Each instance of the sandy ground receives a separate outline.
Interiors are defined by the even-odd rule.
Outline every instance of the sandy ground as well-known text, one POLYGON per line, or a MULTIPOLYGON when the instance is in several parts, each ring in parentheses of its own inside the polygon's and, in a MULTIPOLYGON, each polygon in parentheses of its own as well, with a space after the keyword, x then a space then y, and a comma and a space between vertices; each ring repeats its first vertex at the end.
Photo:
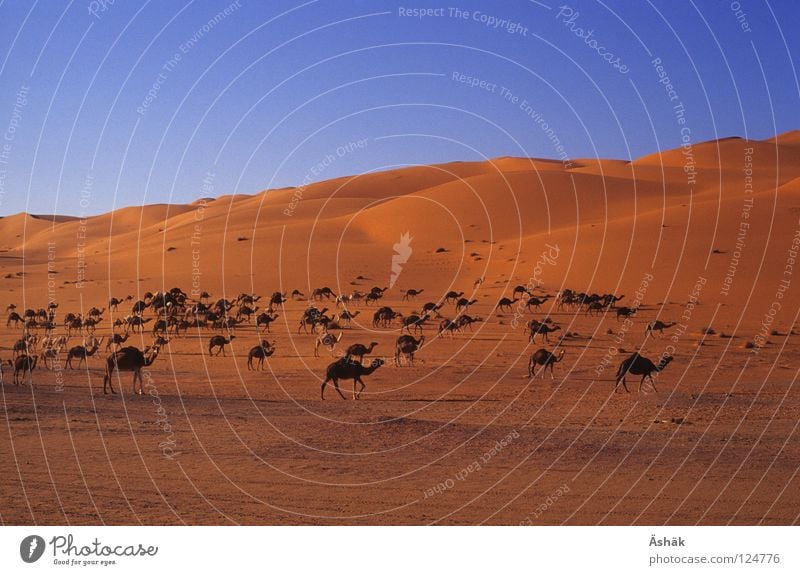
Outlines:
MULTIPOLYGON (((105 344, 86 368, 56 372, 36 367, 32 386, 13 386, 7 367, 0 411, 0 520, 4 524, 794 524, 800 517, 798 347, 795 325, 800 307, 800 281, 790 251, 800 223, 800 139, 794 132, 767 142, 725 140, 694 146, 695 181, 687 181, 686 157, 677 150, 633 162, 580 161, 568 170, 561 163, 516 159, 416 168, 320 183, 306 188, 200 201, 193 205, 129 208, 86 220, 18 215, 0 219, 3 303, 38 309, 55 297, 61 313, 105 306, 108 299, 179 286, 190 293, 194 282, 217 298, 251 291, 262 295, 328 285, 338 293, 390 284, 395 245, 406 230, 414 237, 383 303, 406 314, 454 288, 477 300, 469 312, 484 319, 473 331, 442 339, 431 324, 414 367, 392 365, 397 329, 372 329, 372 308, 364 306, 334 353, 352 343, 378 341, 374 355, 388 362, 364 380, 368 386, 359 401, 341 399, 329 389, 320 401, 320 380, 332 356, 313 357, 314 336, 296 333, 304 301, 288 301, 267 338, 278 346, 265 372, 247 371, 245 358, 259 337, 252 325, 240 328, 227 357, 208 357, 208 330, 173 339, 146 373, 144 396, 133 396, 130 373, 115 380, 118 396, 101 392, 105 344), (549 295, 566 286, 581 291, 626 294, 618 305, 630 305, 640 291, 642 306, 631 326, 618 322, 613 312, 596 316, 552 307, 552 300, 521 320, 548 316, 570 336, 531 344, 510 313, 493 309, 499 299, 533 279, 549 295), (613 374, 621 359, 637 349, 652 359, 668 353, 676 358, 657 379, 658 391, 637 392, 638 378, 629 377, 630 393, 613 393, 613 374), (527 378, 527 357, 538 348, 559 343, 567 352, 551 378, 527 378), (645 340, 645 324, 657 318, 682 324, 645 340), (426 289, 414 302, 403 302, 401 289, 426 289)), ((22 329, 0 323, 0 357, 8 359, 22 329)), ((106 312, 97 336, 108 336, 113 315, 106 312)), ((148 332, 127 342, 144 348, 152 340, 148 332)), ((444 306, 442 315, 455 317, 453 305, 444 306)))

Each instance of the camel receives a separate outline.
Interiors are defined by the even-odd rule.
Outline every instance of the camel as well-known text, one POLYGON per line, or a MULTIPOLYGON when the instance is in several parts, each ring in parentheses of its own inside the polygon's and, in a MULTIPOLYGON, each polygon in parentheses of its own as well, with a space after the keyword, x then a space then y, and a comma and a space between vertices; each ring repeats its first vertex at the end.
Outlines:
POLYGON ((315 288, 312 292, 312 299, 317 300, 322 300, 323 297, 328 300, 332 298, 336 298, 336 294, 328 287, 324 287, 320 288, 315 288))
POLYGON ((532 307, 538 310, 542 304, 549 300, 551 296, 547 296, 542 298, 530 297, 526 303, 526 307, 530 312, 532 307))
POLYGON ((134 393, 143 394, 143 385, 141 371, 143 367, 148 367, 153 364, 159 353, 160 349, 158 346, 146 348, 144 352, 133 346, 129 346, 121 349, 109 355, 106 361, 106 373, 104 377, 104 394, 108 393, 109 387, 112 394, 116 393, 113 387, 111 380, 114 369, 118 372, 129 371, 133 371, 133 389, 134 393), (136 382, 138 378, 140 385, 139 391, 136 390, 136 382))
POLYGON ((53 369, 58 362, 59 364, 59 356, 61 350, 57 347, 49 347, 41 351, 40 358, 43 362, 46 369, 53 369), (50 363, 48 364, 48 359, 50 363))
POLYGON ((7 321, 7 326, 8 328, 13 321, 14 323, 14 327, 17 327, 19 323, 24 323, 23 319, 17 312, 13 311, 9 313, 7 321))
POLYGON ((357 357, 359 358, 359 362, 363 363, 364 355, 370 354, 373 350, 378 344, 378 342, 372 341, 368 347, 360 343, 354 344, 348 347, 345 353, 345 358, 349 358, 353 359, 357 357))
POLYGON ((407 361, 407 365, 413 366, 414 355, 417 350, 421 348, 425 340, 425 335, 421 336, 418 340, 410 335, 401 335, 396 342, 395 363, 398 367, 401 366, 400 359, 401 355, 405 356, 407 361))
POLYGON ((418 295, 425 291, 422 289, 418 290, 414 289, 410 289, 408 290, 404 290, 403 300, 406 301, 413 299, 418 295))
POLYGON ((210 338, 209 343, 209 355, 214 356, 213 352, 213 348, 219 347, 219 351, 217 351, 217 356, 222 353, 224 357, 226 356, 225 351, 225 345, 230 344, 236 336, 231 334, 228 339, 221 335, 217 335, 210 338))
POLYGON ((533 295, 526 286, 520 285, 516 285, 512 293, 512 297, 516 298, 518 294, 522 294, 526 295, 531 296, 533 295))
POLYGON ((412 314, 402 319, 403 320, 401 329, 401 333, 404 329, 410 333, 412 326, 416 334, 417 331, 423 331, 424 324, 430 317, 426 314, 412 314))
POLYGON ((437 304, 433 302, 428 302, 422 306, 422 313, 428 315, 432 314, 437 318, 441 317, 438 311, 444 306, 444 302, 437 304))
POLYGON ((543 378, 546 370, 549 367, 551 374, 551 379, 554 379, 553 370, 554 364, 562 361, 565 353, 564 349, 561 350, 557 357, 555 354, 544 349, 539 349, 531 355, 528 368, 528 377, 531 378, 535 377, 536 367, 538 365, 543 366, 540 372, 543 378))
MULTIPOLYGON (((270 305, 283 305, 287 300, 286 296, 286 292, 279 292, 275 291, 272 295, 270 299, 270 305)), ((293 295, 294 297, 294 292, 293 295)))
POLYGON ((626 375, 643 375, 639 385, 638 392, 641 392, 642 385, 647 377, 649 379, 654 391, 657 391, 652 373, 657 373, 663 371, 669 363, 673 360, 673 356, 664 356, 657 366, 652 361, 636 352, 621 363, 616 374, 616 381, 614 391, 616 391, 621 382, 626 392, 629 392, 625 380, 626 375))
POLYGON ((444 318, 440 321, 438 331, 439 335, 450 334, 451 338, 455 332, 459 330, 459 325, 457 321, 444 318))
POLYGON ((318 336, 315 345, 314 356, 319 358, 319 347, 323 345, 328 347, 332 356, 336 345, 341 339, 343 335, 343 332, 340 332, 338 336, 334 336, 334 335, 326 331, 318 336))
POLYGON ((656 321, 648 323, 645 332, 646 337, 652 333, 652 332, 659 331, 660 335, 663 336, 663 330, 677 325, 677 322, 663 322, 657 319, 656 321))
POLYGON ((546 324, 539 324, 538 323, 530 326, 529 343, 535 343, 535 336, 541 334, 543 342, 549 342, 549 336, 548 334, 556 331, 561 328, 558 326, 553 326, 551 327, 546 324))
POLYGON ((476 323, 483 321, 483 319, 479 317, 472 317, 468 315, 462 315, 453 320, 459 330, 463 328, 468 326, 471 332, 473 329, 471 324, 476 323))
MULTIPOLYGON (((375 303, 380 300, 383 296, 383 292, 371 292, 365 296, 364 295, 365 304, 368 305, 371 303, 375 303)), ((352 295, 351 298, 352 300, 352 295)))
POLYGON ((385 327, 391 327, 392 322, 396 319, 403 318, 403 314, 395 311, 392 308, 385 306, 378 309, 373 315, 373 320, 372 324, 374 328, 385 327))
POLYGON ((355 317, 359 315, 361 311, 351 312, 347 311, 349 310, 345 310, 339 315, 339 319, 342 320, 344 326, 349 328, 351 320, 355 319, 355 317))
POLYGON ((460 298, 456 303, 456 312, 459 313, 462 311, 466 311, 470 306, 478 302, 477 299, 470 300, 466 298, 460 298))
POLYGON ((292 299, 296 300, 301 299, 305 299, 305 295, 301 292, 296 289, 292 291, 291 295, 292 299))
POLYGON ((24 383, 25 374, 27 373, 29 385, 32 385, 32 371, 35 369, 38 357, 34 356, 23 355, 18 357, 14 361, 14 384, 17 385, 24 383))
POLYGON ((484 277, 480 277, 475 280, 473 284, 473 289, 475 289, 479 287, 484 283, 485 279, 484 277))
POLYGON ((324 315, 328 308, 323 308, 321 311, 314 307, 311 307, 306 309, 299 323, 298 333, 300 333, 301 328, 306 333, 308 333, 307 326, 311 325, 312 331, 318 323, 322 323, 324 326, 332 320, 328 316, 324 315))
POLYGON ((153 320, 150 318, 144 319, 136 315, 131 315, 126 320, 126 331, 129 330, 135 333, 142 333, 145 324, 153 320))
POLYGON ((13 347, 13 355, 15 358, 21 355, 27 355, 31 352, 35 353, 36 342, 37 340, 37 336, 28 336, 28 337, 19 339, 15 343, 13 347))
POLYGON ((105 312, 106 308, 98 309, 97 307, 93 307, 89 310, 88 315, 90 317, 98 317, 100 316, 105 312))
POLYGON ((153 325, 152 334, 154 337, 159 334, 166 334, 168 330, 169 325, 167 320, 157 320, 153 325))
POLYGON ((444 303, 454 303, 460 298, 464 295, 464 292, 448 291, 444 298, 444 303))
POLYGON ((325 388, 328 382, 332 382, 335 389, 343 399, 346 399, 339 388, 338 381, 341 379, 353 379, 353 400, 359 399, 361 393, 365 389, 365 385, 361 378, 362 376, 371 374, 384 364, 383 359, 374 359, 369 367, 365 367, 360 363, 352 361, 346 358, 341 358, 327 367, 326 374, 321 386, 321 399, 324 400, 324 394, 325 388), (361 385, 360 390, 356 391, 356 383, 361 385))
POLYGON ((252 306, 262 298, 254 294, 249 294, 243 293, 238 296, 237 299, 240 305, 248 305, 252 306))
POLYGON ((90 347, 79 346, 75 346, 70 349, 67 355, 66 366, 68 366, 71 370, 73 367, 71 362, 73 358, 79 358, 78 369, 86 361, 88 365, 88 358, 95 354, 99 348, 99 344, 95 343, 96 344, 90 347))
POLYGON ((149 304, 142 300, 137 300, 132 306, 131 310, 133 315, 139 315, 143 314, 146 308, 149 307, 149 304))
POLYGON ((115 333, 107 340, 106 346, 106 352, 113 346, 118 349, 122 344, 126 342, 129 337, 128 332, 123 335, 115 333))
POLYGON ((511 306, 520 299, 515 297, 513 300, 506 297, 502 297, 498 302, 497 306, 502 312, 506 308, 510 313, 511 309, 511 306))
POLYGON ((241 305, 237 312, 236 317, 237 321, 242 321, 242 318, 245 317, 248 324, 251 320, 252 315, 255 315, 260 306, 250 307, 246 305, 241 305))
POLYGON ((0 360, 0 384, 1 386, 4 382, 3 366, 7 366, 11 367, 15 364, 10 360, 0 360))
POLYGON ((621 307, 616 309, 616 313, 617 321, 619 321, 623 318, 633 318, 638 311, 638 308, 621 307))
POLYGON ((259 315, 256 320, 256 325, 257 329, 263 325, 264 325, 264 332, 270 332, 270 324, 276 320, 280 316, 277 314, 270 315, 269 313, 264 312, 259 315))
POLYGON ((259 345, 252 348, 249 352, 247 362, 248 370, 256 370, 252 365, 253 359, 258 359, 259 365, 259 370, 263 370, 264 359, 271 356, 275 353, 275 342, 269 343, 265 341, 261 341, 259 345))
POLYGON ((124 302, 123 301, 114 297, 110 297, 108 304, 108 307, 109 311, 118 311, 118 305, 124 302))
POLYGON ((586 310, 586 315, 590 315, 601 313, 606 310, 606 305, 599 301, 595 301, 588 304, 586 310))
POLYGON ((601 298, 606 306, 606 307, 611 308, 615 308, 615 304, 619 301, 625 297, 624 295, 618 296, 611 294, 606 294, 601 298))

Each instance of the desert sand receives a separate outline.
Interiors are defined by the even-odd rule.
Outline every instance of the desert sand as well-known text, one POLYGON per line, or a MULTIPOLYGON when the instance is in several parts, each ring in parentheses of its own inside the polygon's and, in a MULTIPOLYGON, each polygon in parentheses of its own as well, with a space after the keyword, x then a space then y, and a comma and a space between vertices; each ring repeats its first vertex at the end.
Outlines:
MULTIPOLYGON (((21 214, 0 218, 2 304, 37 310, 56 300, 60 335, 64 314, 106 308, 111 297, 125 300, 115 313, 105 309, 95 335, 109 337, 114 319, 126 317, 142 294, 179 287, 194 299, 207 290, 212 300, 258 293, 261 314, 272 293, 330 287, 337 295, 391 286, 377 305, 348 305, 357 315, 332 354, 341 355, 350 344, 379 342, 364 362, 383 357, 387 363, 365 378, 366 390, 353 402, 351 382, 342 382, 344 401, 329 387, 320 401, 320 383, 333 355, 325 348, 314 358, 315 336, 298 332, 298 322, 309 301, 296 297, 281 305, 266 337, 277 349, 262 372, 247 370, 247 351, 260 341, 253 320, 238 327, 225 356, 208 356, 208 339, 224 331, 195 328, 170 340, 147 371, 144 396, 134 395, 130 372, 112 379, 118 394, 104 394, 105 342, 81 369, 48 370, 39 362, 29 384, 14 386, 8 365, 4 369, 0 447, 0 523, 9 524, 795 524, 800 517, 798 352, 800 296, 800 132, 761 141, 727 138, 626 161, 587 159, 569 163, 518 157, 411 167, 326 181, 305 187, 202 199, 190 205, 147 205, 87 218, 21 214), (427 302, 438 302, 452 289, 475 301, 467 313, 483 320, 450 337, 437 335, 438 320, 429 321, 413 366, 394 366, 394 349, 401 327, 372 328, 372 313, 383 304, 408 315, 427 302), (625 295, 615 306, 642 305, 630 323, 619 321, 614 307, 589 315, 577 307, 557 308, 555 295, 567 288, 578 292, 625 295), (616 366, 636 350, 651 359, 674 358, 650 386, 637 393, 639 377, 628 376, 629 393, 614 390, 616 366), (557 347, 565 353, 551 376, 528 378, 528 359, 533 351, 557 347), (539 309, 495 309, 519 284, 548 299, 539 309), (548 317, 561 328, 546 342, 529 343, 525 322, 548 317), (656 319, 678 324, 648 338, 644 328, 656 319), (402 299, 407 289, 425 290, 411 302, 402 299)), ((8 360, 23 328, 1 322, 0 358, 8 360)), ((152 320, 124 344, 143 348, 152 342, 152 320)), ((452 320, 457 311, 446 303, 439 312, 452 320)), ((332 299, 314 304, 340 313, 332 299)), ((69 346, 80 344, 84 335, 73 334, 69 346)))

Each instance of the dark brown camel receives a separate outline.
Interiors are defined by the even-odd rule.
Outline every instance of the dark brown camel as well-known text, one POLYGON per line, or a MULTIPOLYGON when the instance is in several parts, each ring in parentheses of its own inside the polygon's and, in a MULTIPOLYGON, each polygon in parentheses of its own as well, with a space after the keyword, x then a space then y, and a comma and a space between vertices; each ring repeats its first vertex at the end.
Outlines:
POLYGON ((413 299, 420 294, 424 292, 424 289, 417 290, 415 289, 410 289, 405 291, 402 299, 407 301, 411 299, 413 299))
POLYGON ((625 359, 619 366, 616 376, 616 381, 614 391, 616 391, 621 382, 626 392, 629 392, 625 380, 626 375, 642 375, 638 390, 640 393, 645 379, 649 379, 654 391, 657 391, 652 374, 663 371, 669 363, 673 360, 672 356, 663 357, 658 366, 650 360, 642 356, 638 352, 625 359))
POLYGON ((535 336, 541 334, 543 342, 549 342, 549 336, 548 334, 556 331, 561 328, 558 326, 549 326, 546 324, 540 324, 537 322, 531 325, 530 324, 529 343, 535 343, 535 336))
POLYGON ((657 320, 652 322, 648 323, 645 332, 646 337, 657 330, 662 337, 663 335, 663 331, 678 324, 675 322, 664 322, 657 320))
POLYGON ((401 366, 400 359, 401 355, 405 356, 408 365, 413 366, 414 356, 415 352, 422 347, 425 340, 425 335, 421 336, 418 340, 410 335, 401 335, 396 342, 395 363, 398 367, 401 366))
POLYGON ((444 298, 444 302, 449 303, 453 303, 455 302, 464 295, 464 292, 449 291, 444 298))
POLYGON ((106 346, 106 351, 108 351, 112 346, 117 348, 121 347, 122 344, 126 342, 129 337, 128 333, 123 334, 125 335, 114 333, 108 340, 106 346))
POLYGON ((429 318, 427 314, 420 315, 416 314, 412 314, 403 318, 401 333, 404 329, 410 333, 413 327, 415 333, 418 331, 423 331, 424 326, 425 322, 427 322, 429 318))
POLYGON ((358 399, 361 392, 365 389, 365 385, 361 378, 362 376, 371 374, 384 364, 383 359, 376 359, 372 361, 370 366, 366 367, 359 363, 345 358, 341 358, 327 367, 325 378, 321 386, 321 399, 324 399, 325 386, 331 381, 335 389, 344 400, 346 398, 341 391, 338 383, 340 379, 353 379, 353 398, 358 399), (356 384, 362 385, 360 389, 356 391, 356 384))
POLYGON ((84 346, 73 346, 68 352, 66 362, 66 366, 68 366, 71 370, 73 367, 71 362, 74 357, 79 359, 78 369, 84 362, 88 362, 88 357, 90 357, 96 353, 100 345, 94 345, 88 348, 84 346))
POLYGON ((318 300, 317 299, 321 300, 323 297, 328 300, 332 298, 336 298, 336 294, 328 287, 323 287, 321 288, 315 288, 312 293, 312 299, 318 300))
POLYGON ((221 335, 217 335, 212 337, 209 341, 209 355, 214 356, 213 352, 213 348, 218 347, 220 351, 217 351, 216 356, 217 356, 221 353, 226 357, 225 350, 225 345, 230 344, 236 336, 232 335, 227 339, 221 335))
POLYGON ((248 370, 255 370, 252 364, 253 359, 258 359, 259 366, 258 369, 263 371, 264 360, 274 354, 275 350, 275 342, 270 343, 262 340, 259 345, 254 347, 249 351, 247 361, 248 370))
POLYGON ((32 385, 32 371, 35 369, 38 357, 34 356, 23 355, 18 357, 14 361, 14 384, 17 385, 24 383, 25 374, 27 373, 29 385, 32 385))
POLYGON ((527 300, 526 305, 528 311, 531 311, 531 308, 535 308, 538 310, 542 304, 547 302, 550 298, 550 295, 542 298, 531 297, 527 300))
POLYGON ((351 345, 347 349, 345 353, 345 358, 353 359, 358 358, 359 362, 363 363, 364 355, 370 354, 373 350, 379 343, 373 341, 367 346, 359 343, 351 345))
POLYGON ((510 312, 511 311, 511 307, 514 303, 518 301, 519 298, 510 299, 506 297, 502 297, 498 302, 497 306, 501 311, 506 310, 510 312))
POLYGON ((472 305, 479 301, 476 299, 470 300, 466 298, 460 298, 456 303, 456 312, 459 313, 468 309, 472 305))
POLYGON ((111 381, 113 372, 116 369, 118 373, 124 371, 133 371, 133 389, 134 393, 143 394, 143 385, 141 371, 143 367, 147 367, 153 364, 159 353, 160 349, 158 346, 146 348, 144 352, 133 346, 123 348, 109 355, 106 361, 106 373, 104 377, 104 394, 108 393, 109 388, 112 394, 116 394, 111 381), (138 378, 140 384, 138 393, 136 389, 136 382, 138 378))
POLYGON ((276 320, 280 316, 277 314, 270 315, 269 313, 264 312, 257 317, 256 321, 256 325, 257 329, 264 325, 264 331, 270 333, 270 324, 276 320))
POLYGON ((557 355, 545 349, 540 349, 533 353, 530 359, 528 369, 528 377, 531 378, 535 377, 536 373, 536 366, 543 366, 540 372, 543 378, 545 372, 549 367, 551 374, 551 379, 554 379, 553 371, 554 367, 554 364, 562 361, 565 353, 563 348, 558 355, 557 355))

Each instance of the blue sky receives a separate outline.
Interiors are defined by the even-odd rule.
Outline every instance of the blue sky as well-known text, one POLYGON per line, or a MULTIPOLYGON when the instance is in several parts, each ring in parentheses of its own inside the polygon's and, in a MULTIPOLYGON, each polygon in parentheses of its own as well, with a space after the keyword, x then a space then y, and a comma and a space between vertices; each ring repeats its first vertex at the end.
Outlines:
POLYGON ((0 4, 0 216, 19 212, 93 214, 128 205, 163 202, 188 202, 207 194, 246 193, 399 166, 502 156, 630 158, 681 145, 682 134, 693 142, 734 135, 762 138, 800 127, 800 91, 795 64, 800 48, 797 30, 800 4, 789 0, 696 1, 536 2, 526 0, 401 3, 384 1, 252 1, 67 2, 11 0, 0 4), (678 126, 673 107, 679 101, 686 109, 686 125, 678 126), (670 94, 652 61, 658 58, 674 91, 670 94), (214 185, 202 187, 211 172, 214 185))

